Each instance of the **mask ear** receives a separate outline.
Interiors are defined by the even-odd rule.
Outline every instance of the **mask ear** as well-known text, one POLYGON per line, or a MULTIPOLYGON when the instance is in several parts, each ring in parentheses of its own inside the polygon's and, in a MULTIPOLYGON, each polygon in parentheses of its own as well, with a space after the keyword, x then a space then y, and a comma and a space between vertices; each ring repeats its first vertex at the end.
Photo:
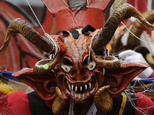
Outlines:
POLYGON ((23 82, 32 87, 43 100, 53 100, 51 99, 55 98, 56 94, 56 89, 55 91, 56 84, 55 79, 55 75, 52 71, 42 75, 35 74, 33 71, 33 68, 25 68, 23 69, 18 71, 12 74, 12 76, 18 79, 23 82))
POLYGON ((109 93, 113 95, 117 95, 124 91, 133 78, 135 77, 141 72, 149 66, 149 65, 142 63, 129 63, 125 64, 121 64, 121 67, 117 69, 113 70, 106 70, 105 79, 105 85, 109 85, 111 86, 109 90, 108 88, 109 93))

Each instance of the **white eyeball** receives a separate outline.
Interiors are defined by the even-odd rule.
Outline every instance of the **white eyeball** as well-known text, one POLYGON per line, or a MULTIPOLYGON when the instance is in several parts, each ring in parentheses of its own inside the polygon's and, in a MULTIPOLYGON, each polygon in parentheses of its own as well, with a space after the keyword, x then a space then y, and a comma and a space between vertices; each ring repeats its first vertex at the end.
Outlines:
POLYGON ((62 67, 64 71, 69 72, 71 68, 72 67, 70 67, 66 65, 62 65, 61 67, 62 67))
POLYGON ((89 70, 93 70, 95 68, 96 64, 93 60, 92 62, 89 63, 87 67, 89 70))

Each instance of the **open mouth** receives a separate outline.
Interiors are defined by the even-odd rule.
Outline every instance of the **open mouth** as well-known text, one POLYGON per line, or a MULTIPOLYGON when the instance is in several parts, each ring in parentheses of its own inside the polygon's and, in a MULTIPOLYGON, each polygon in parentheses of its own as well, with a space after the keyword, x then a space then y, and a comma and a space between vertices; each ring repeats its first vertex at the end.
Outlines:
POLYGON ((66 92, 68 96, 75 100, 81 101, 93 95, 98 88, 98 84, 97 86, 98 83, 96 83, 96 80, 91 80, 91 83, 90 81, 86 83, 82 84, 84 83, 76 83, 74 84, 67 82, 68 83, 66 87, 66 92))

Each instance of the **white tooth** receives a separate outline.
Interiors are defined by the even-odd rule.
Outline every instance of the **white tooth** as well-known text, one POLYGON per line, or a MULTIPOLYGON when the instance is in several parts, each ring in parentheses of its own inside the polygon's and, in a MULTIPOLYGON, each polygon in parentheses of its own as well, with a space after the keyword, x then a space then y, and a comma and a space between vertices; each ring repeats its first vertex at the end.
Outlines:
POLYGON ((75 86, 75 93, 77 90, 77 86, 75 86))
POLYGON ((94 92, 95 88, 92 88, 94 89, 90 91, 90 95, 91 94, 94 92))
POLYGON ((79 94, 79 100, 81 98, 81 94, 79 94))
POLYGON ((85 94, 82 94, 83 99, 85 96, 85 94))
POLYGON ((87 85, 85 85, 85 90, 87 90, 87 85))
POLYGON ((77 98, 77 94, 75 94, 75 98, 77 98))
POLYGON ((68 85, 69 89, 71 89, 71 85, 68 85))
POLYGON ((82 85, 80 88, 80 91, 82 91, 82 85))
POLYGON ((73 92, 71 92, 72 97, 73 96, 73 92))
POLYGON ((71 95, 70 94, 70 92, 66 89, 67 94, 71 95))
POLYGON ((87 96, 89 96, 89 92, 87 92, 87 96))
POLYGON ((74 87, 72 84, 72 92, 74 87))
POLYGON ((89 88, 91 88, 91 83, 89 83, 89 88))

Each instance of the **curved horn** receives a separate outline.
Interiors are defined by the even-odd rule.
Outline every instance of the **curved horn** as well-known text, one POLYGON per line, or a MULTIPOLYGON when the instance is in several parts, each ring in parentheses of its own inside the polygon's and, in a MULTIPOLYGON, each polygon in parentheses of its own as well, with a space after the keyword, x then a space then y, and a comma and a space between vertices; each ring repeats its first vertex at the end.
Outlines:
POLYGON ((59 60, 60 56, 61 53, 59 51, 54 58, 55 59, 50 60, 52 59, 47 59, 38 61, 33 68, 33 71, 37 74, 43 74, 52 70, 56 65, 59 60))
POLYGON ((103 27, 101 32, 100 32, 98 36, 94 41, 92 48, 95 51, 101 50, 105 46, 109 43, 112 38, 113 35, 115 31, 119 25, 122 20, 124 19, 131 18, 129 17, 133 16, 139 19, 143 24, 146 28, 150 29, 154 29, 154 26, 149 23, 136 8, 131 5, 127 3, 125 3, 121 5, 116 8, 115 10, 106 22, 103 27))
MULTIPOLYGON (((131 32, 137 36, 138 37, 140 37, 144 30, 146 29, 142 23, 138 20, 136 20, 134 24, 129 27, 131 28, 129 28, 131 32)), ((128 37, 127 46, 128 48, 132 48, 136 47, 139 43, 139 40, 137 39, 135 39, 135 36, 130 33, 129 33, 128 37), (134 38, 135 40, 135 41, 134 43, 134 38)), ((143 17, 145 17, 145 18, 149 23, 153 24, 154 22, 154 10, 150 10, 152 11, 148 11, 144 13, 143 12, 143 17)), ((150 30, 153 30, 153 28, 150 28, 150 30)))
POLYGON ((109 113, 112 109, 113 105, 113 102, 111 97, 108 91, 106 90, 111 87, 109 86, 109 84, 108 86, 104 86, 99 89, 96 93, 94 97, 94 101, 97 108, 99 110, 103 113, 105 114, 109 113))
POLYGON ((106 56, 104 60, 100 58, 97 57, 92 49, 91 48, 91 53, 92 57, 96 64, 100 66, 100 67, 111 68, 116 68, 120 67, 120 63, 119 59, 114 56, 106 56))
POLYGON ((7 47, 9 43, 10 38, 17 33, 20 33, 21 34, 29 41, 39 49, 49 53, 49 52, 53 51, 51 52, 54 52, 54 47, 51 42, 48 42, 47 38, 44 36, 42 36, 37 32, 27 23, 23 20, 19 18, 17 18, 13 20, 8 27, 5 39, 4 40, 2 47, 0 49, 0 54, 3 54, 7 47))

